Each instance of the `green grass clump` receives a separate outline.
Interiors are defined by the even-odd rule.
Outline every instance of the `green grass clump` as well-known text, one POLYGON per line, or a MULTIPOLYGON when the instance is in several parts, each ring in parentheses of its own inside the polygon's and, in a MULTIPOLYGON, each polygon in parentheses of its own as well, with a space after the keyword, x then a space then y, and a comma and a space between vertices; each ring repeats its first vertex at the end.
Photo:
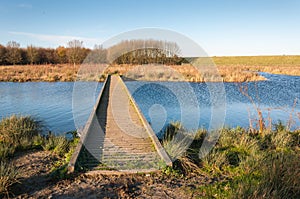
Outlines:
POLYGON ((9 193, 8 190, 11 185, 17 182, 18 175, 18 171, 12 164, 8 163, 8 159, 14 155, 15 151, 30 148, 36 144, 36 141, 42 128, 40 122, 35 121, 32 117, 28 116, 20 116, 12 115, 12 116, 5 118, 0 121, 0 194, 6 193, 7 194, 9 193))
POLYGON ((35 120, 30 116, 20 116, 12 115, 12 116, 5 118, 0 121, 0 142, 8 143, 16 147, 23 147, 21 146, 27 147, 27 145, 30 145, 32 139, 40 133, 42 129, 41 123, 35 120))
POLYGON ((66 138, 64 136, 60 136, 48 135, 47 137, 42 144, 43 149, 48 151, 52 151, 57 155, 61 157, 69 151, 70 145, 70 141, 66 138))
POLYGON ((183 155, 186 151, 188 147, 190 142, 192 141, 192 137, 186 132, 185 131, 179 123, 172 123, 166 127, 166 131, 163 138, 162 143, 165 149, 169 155, 172 160, 175 160, 183 155))
POLYGON ((66 163, 58 166, 53 167, 51 172, 49 176, 53 179, 58 180, 65 179, 69 177, 68 170, 68 164, 66 163))
MULTIPOLYGON (((185 130, 180 123, 176 122, 172 122, 174 123, 171 123, 166 127, 164 135, 162 140, 162 144, 164 148, 173 162, 173 168, 175 169, 175 173, 181 173, 185 175, 186 175, 192 172, 197 172, 199 168, 197 164, 195 163, 195 159, 193 155, 197 153, 194 149, 189 146, 193 143, 193 140, 195 140, 194 144, 198 141, 196 140, 202 139, 202 134, 200 133, 196 133, 196 135, 186 132, 185 130)), ((168 173, 172 173, 174 172, 166 172, 168 173)))
POLYGON ((8 188, 19 180, 17 180, 18 176, 18 171, 15 167, 15 166, 5 161, 0 160, 0 194, 6 193, 7 195, 8 193, 8 188))
POLYGON ((65 179, 69 177, 70 175, 68 172, 68 164, 71 158, 80 139, 77 135, 76 132, 73 132, 73 138, 70 140, 68 140, 64 137, 59 137, 53 138, 51 139, 55 141, 50 141, 58 144, 52 149, 55 153, 61 157, 62 157, 62 159, 57 161, 51 171, 50 176, 53 179, 65 179))
POLYGON ((299 197, 300 193, 300 155, 295 153, 283 152, 275 153, 277 152, 273 152, 269 154, 265 154, 265 157, 260 161, 251 169, 251 173, 257 173, 256 178, 249 178, 238 183, 237 193, 239 198, 287 198, 295 198, 299 197))
POLYGON ((216 198, 297 198, 300 194, 300 156, 298 139, 299 133, 295 132, 290 132, 280 129, 280 131, 273 131, 260 135, 254 135, 249 132, 242 132, 236 129, 227 130, 223 128, 221 136, 213 150, 203 160, 204 166, 202 169, 215 176, 224 176, 229 179, 222 183, 217 183, 208 187, 206 191, 209 197, 216 198))
POLYGON ((35 147, 39 147, 38 140, 40 140, 43 138, 39 135, 42 131, 42 127, 41 123, 35 120, 29 116, 19 116, 13 115, 9 117, 3 118, 0 122, 0 160, 5 158, 12 157, 16 150, 20 150, 29 149, 35 147))

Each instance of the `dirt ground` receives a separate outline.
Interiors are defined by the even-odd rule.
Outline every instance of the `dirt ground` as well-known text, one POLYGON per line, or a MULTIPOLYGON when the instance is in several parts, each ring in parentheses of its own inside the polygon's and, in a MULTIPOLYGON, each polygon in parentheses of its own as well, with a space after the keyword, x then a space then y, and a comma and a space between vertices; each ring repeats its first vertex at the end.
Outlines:
POLYGON ((181 177, 177 177, 164 174, 160 172, 148 174, 112 174, 78 173, 71 176, 66 179, 60 180, 55 179, 49 175, 53 166, 58 159, 50 152, 37 150, 33 150, 28 152, 24 152, 17 154, 13 160, 12 160, 20 170, 20 176, 19 183, 13 185, 10 190, 14 194, 9 196, 12 198, 181 198, 198 198, 204 195, 198 189, 199 186, 205 186, 205 184, 213 183, 216 180, 200 175, 193 175, 181 177))

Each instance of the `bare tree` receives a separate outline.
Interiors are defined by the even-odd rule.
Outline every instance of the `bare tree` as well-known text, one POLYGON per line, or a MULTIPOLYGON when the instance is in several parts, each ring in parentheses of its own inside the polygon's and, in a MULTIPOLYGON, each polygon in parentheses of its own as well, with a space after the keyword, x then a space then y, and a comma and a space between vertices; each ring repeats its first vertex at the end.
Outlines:
POLYGON ((102 45, 95 45, 94 48, 89 55, 88 57, 87 55, 87 61, 91 63, 93 63, 102 64, 107 63, 107 49, 104 49, 102 45))
POLYGON ((165 41, 149 39, 147 40, 126 40, 119 43, 113 46, 108 49, 108 60, 115 63, 120 64, 147 64, 152 63, 167 64, 171 65, 172 64, 181 64, 182 58, 179 57, 181 53, 180 47, 174 42, 165 41))
POLYGON ((83 47, 83 41, 75 40, 73 40, 68 42, 68 48, 69 48, 67 52, 67 56, 69 60, 69 62, 74 64, 74 67, 82 61, 84 56, 83 47))
POLYGON ((32 45, 29 46, 27 46, 27 53, 28 61, 29 61, 31 65, 37 62, 38 60, 38 54, 39 56, 37 48, 32 45))
POLYGON ((9 41, 7 44, 6 61, 9 63, 14 65, 21 62, 22 60, 22 58, 20 48, 20 44, 14 41, 9 41))

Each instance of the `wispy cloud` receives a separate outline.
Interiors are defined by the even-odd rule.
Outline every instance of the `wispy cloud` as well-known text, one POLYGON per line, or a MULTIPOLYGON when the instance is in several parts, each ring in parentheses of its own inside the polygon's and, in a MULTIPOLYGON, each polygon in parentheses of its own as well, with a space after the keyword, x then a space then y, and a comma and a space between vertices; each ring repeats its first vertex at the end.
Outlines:
POLYGON ((89 47, 93 47, 95 44, 99 44, 103 41, 101 39, 97 38, 91 38, 65 35, 56 35, 40 34, 24 32, 18 32, 10 31, 9 34, 16 35, 18 35, 32 38, 33 39, 50 43, 53 45, 66 45, 68 41, 74 40, 74 39, 78 40, 83 41, 85 46, 89 47))
POLYGON ((27 4, 21 3, 23 4, 18 4, 17 7, 22 8, 27 8, 31 9, 32 7, 32 5, 31 4, 27 4))

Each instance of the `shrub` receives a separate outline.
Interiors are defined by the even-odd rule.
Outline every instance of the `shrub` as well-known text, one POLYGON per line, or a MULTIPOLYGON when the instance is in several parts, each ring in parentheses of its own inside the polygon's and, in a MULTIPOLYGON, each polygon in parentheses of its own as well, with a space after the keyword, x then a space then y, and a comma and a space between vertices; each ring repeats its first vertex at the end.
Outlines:
POLYGON ((184 130, 182 124, 179 122, 171 122, 171 123, 167 125, 164 131, 163 138, 163 140, 172 140, 175 135, 179 132, 184 132, 184 130))

